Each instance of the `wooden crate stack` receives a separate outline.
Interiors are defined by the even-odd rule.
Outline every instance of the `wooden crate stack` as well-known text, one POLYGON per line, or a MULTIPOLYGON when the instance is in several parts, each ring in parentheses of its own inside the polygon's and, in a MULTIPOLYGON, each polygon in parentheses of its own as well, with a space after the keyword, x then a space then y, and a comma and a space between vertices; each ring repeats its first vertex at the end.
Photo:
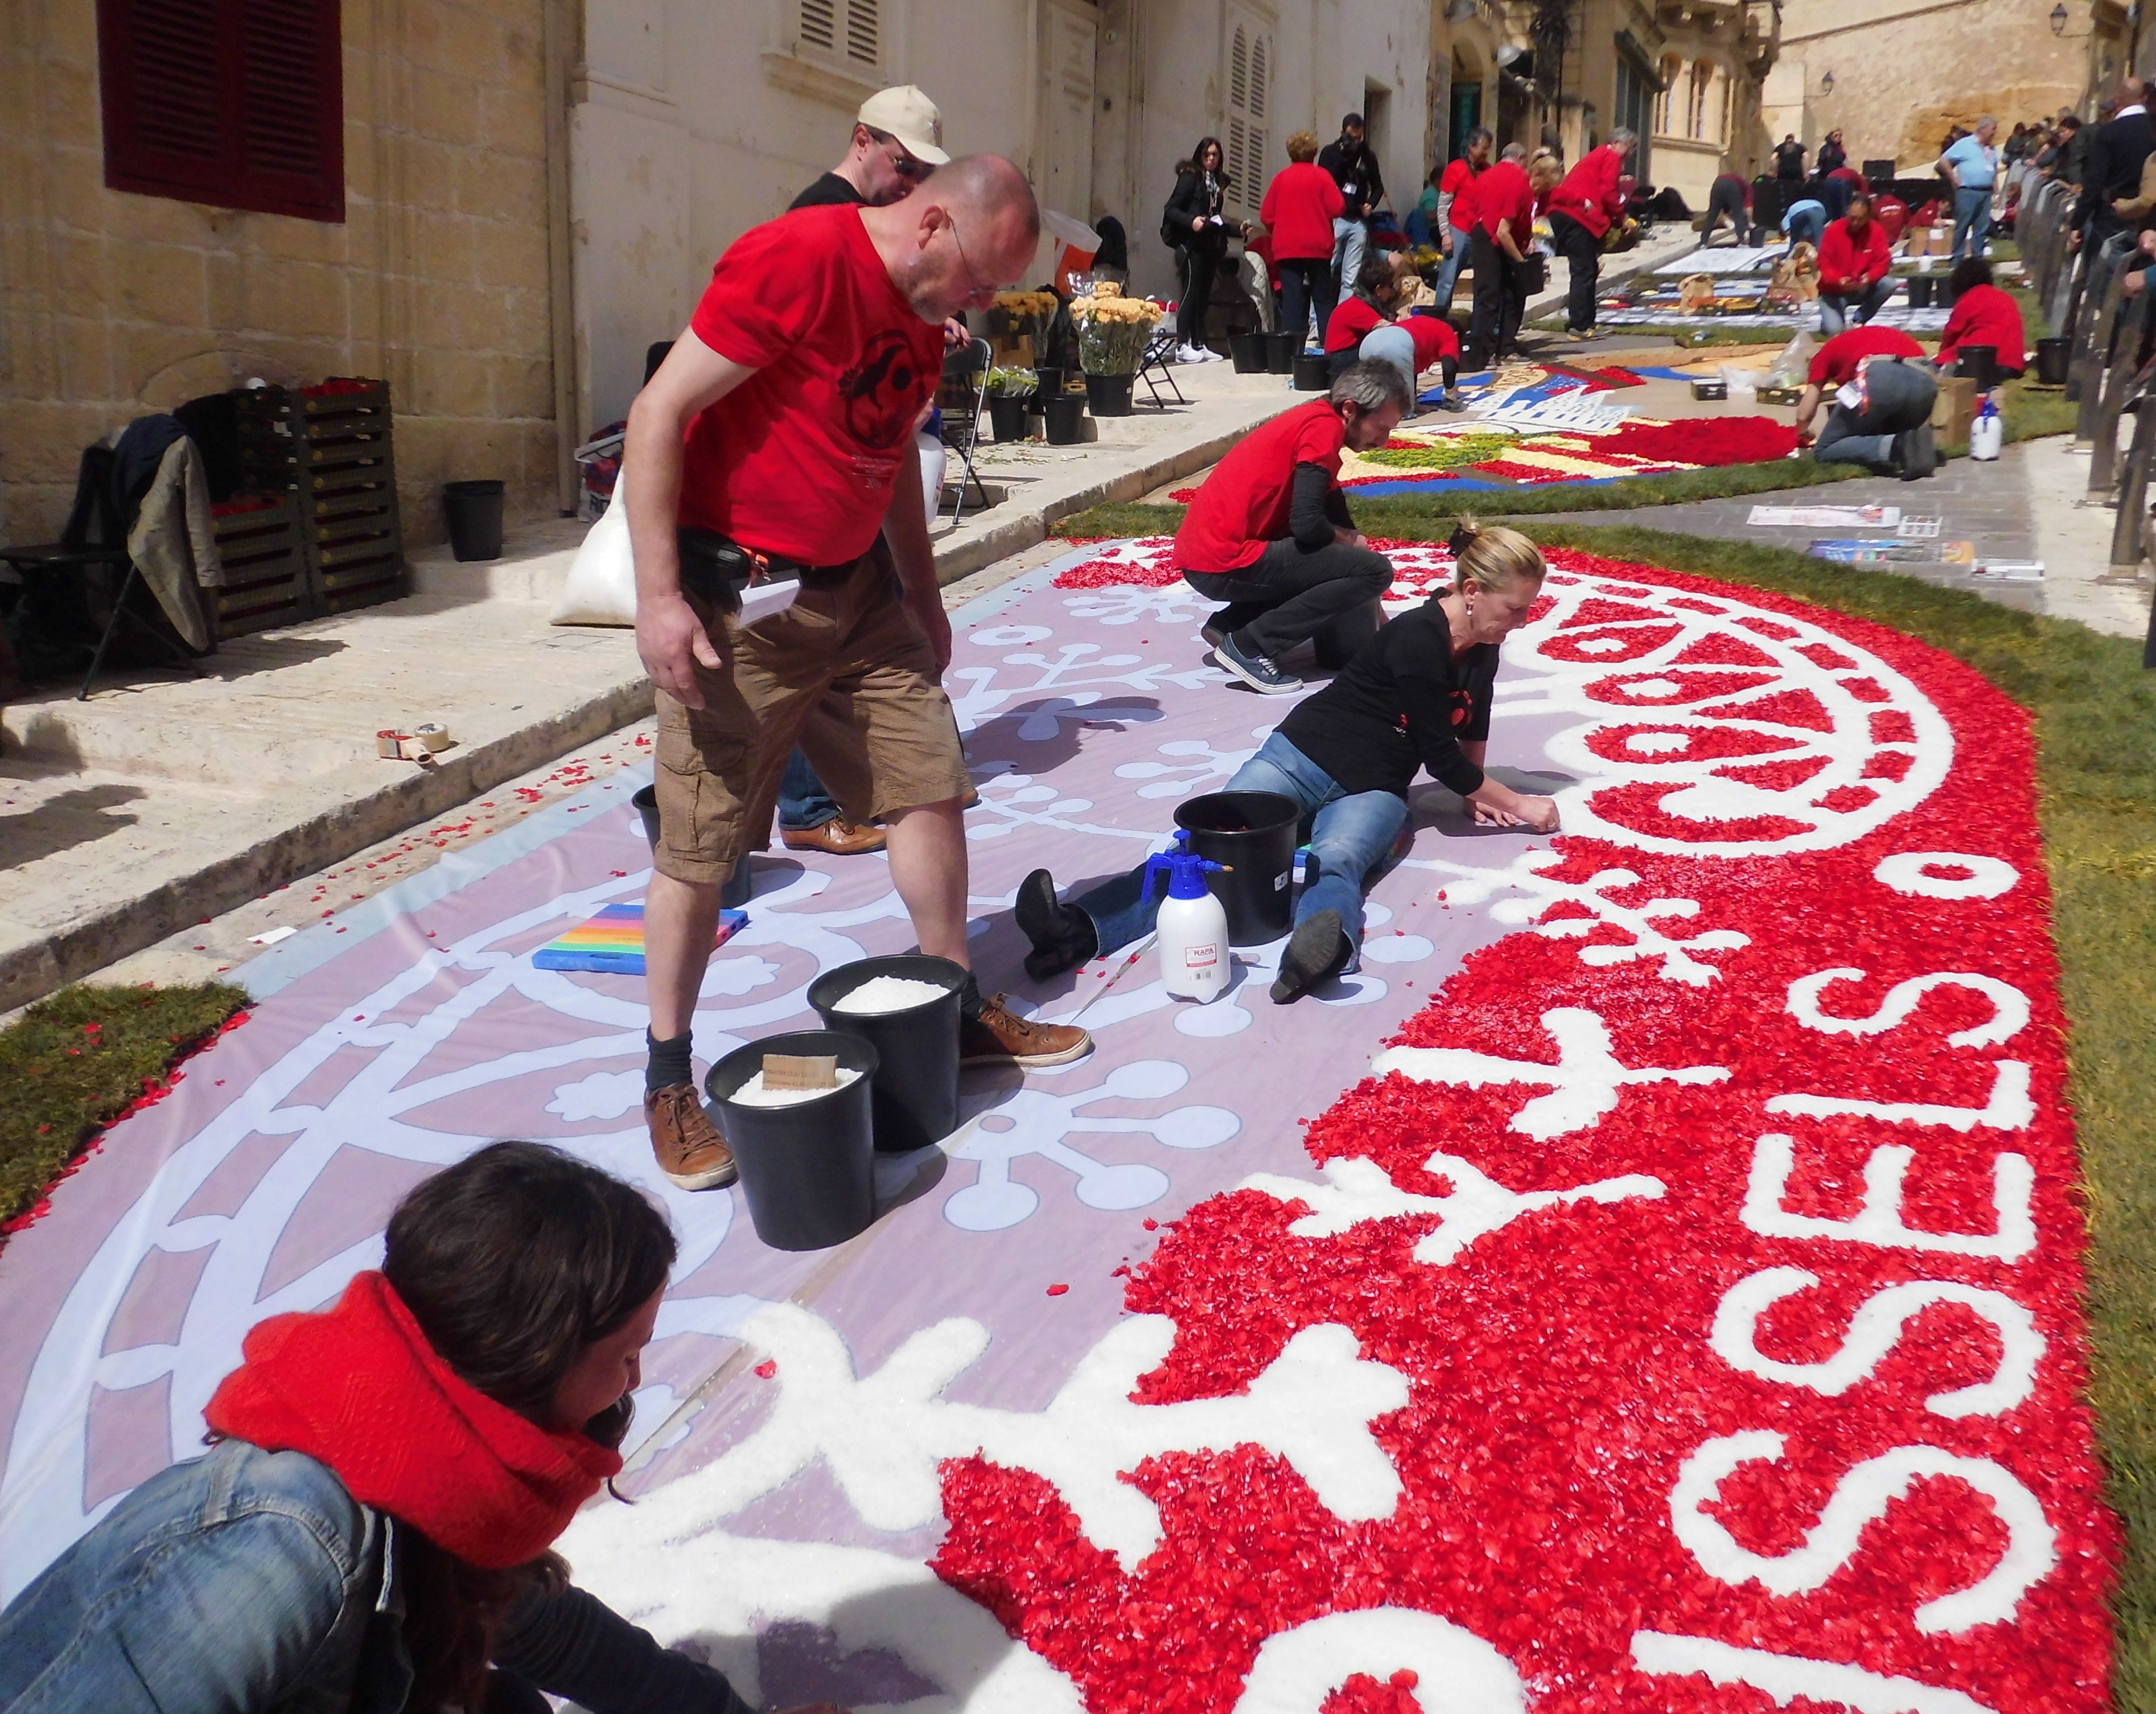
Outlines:
POLYGON ((213 523, 224 579, 217 593, 220 631, 228 638, 300 621, 316 613, 308 570, 308 557, 301 537, 296 493, 241 495, 218 509, 213 523))
POLYGON ((336 378, 305 389, 254 388, 237 393, 244 485, 251 491, 289 492, 295 499, 297 526, 306 562, 311 618, 397 599, 409 590, 401 547, 393 440, 393 415, 388 382, 336 378))

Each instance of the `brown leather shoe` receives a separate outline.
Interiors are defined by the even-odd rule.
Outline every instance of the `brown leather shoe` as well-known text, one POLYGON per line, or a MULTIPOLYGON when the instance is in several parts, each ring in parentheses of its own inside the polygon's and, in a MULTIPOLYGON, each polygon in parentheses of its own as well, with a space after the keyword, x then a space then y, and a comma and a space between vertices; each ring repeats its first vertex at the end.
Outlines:
POLYGON ((842 816, 809 829, 782 829, 782 842, 788 849, 819 851, 833 855, 861 854, 885 849, 886 831, 878 826, 852 824, 842 816))
POLYGON ((732 1184, 738 1174, 732 1152, 701 1105, 692 1083, 681 1083, 646 1094, 644 1106, 656 1162, 670 1180, 683 1190, 697 1191, 732 1184))
POLYGON ((961 1065, 1016 1065, 1021 1067, 1049 1067, 1074 1061, 1093 1050, 1092 1038, 1081 1028, 1043 1024, 1023 1019, 1005 1008, 1003 994, 985 1003, 979 1019, 961 1019, 960 1060, 961 1065))

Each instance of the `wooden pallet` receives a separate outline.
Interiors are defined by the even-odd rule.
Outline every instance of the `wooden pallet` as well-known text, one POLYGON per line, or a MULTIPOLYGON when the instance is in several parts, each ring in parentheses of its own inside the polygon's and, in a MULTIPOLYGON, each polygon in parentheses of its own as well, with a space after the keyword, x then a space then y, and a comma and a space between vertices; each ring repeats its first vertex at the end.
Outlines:
POLYGON ((408 592, 408 577, 402 555, 393 439, 393 418, 388 383, 373 382, 346 390, 325 393, 282 388, 255 388, 238 393, 243 469, 249 488, 285 490, 293 496, 308 567, 311 617, 346 611, 398 598, 408 592))
POLYGON ((313 603, 307 557, 300 527, 296 495, 288 493, 239 496, 244 508, 213 519, 213 529, 224 577, 216 593, 220 633, 227 638, 295 622, 311 616, 313 603))

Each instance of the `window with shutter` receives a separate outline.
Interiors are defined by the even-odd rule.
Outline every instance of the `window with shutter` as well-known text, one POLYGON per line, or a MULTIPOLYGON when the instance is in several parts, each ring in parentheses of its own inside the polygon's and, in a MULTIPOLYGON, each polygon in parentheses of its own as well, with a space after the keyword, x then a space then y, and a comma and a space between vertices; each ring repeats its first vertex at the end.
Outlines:
POLYGON ((808 55, 862 74, 875 75, 881 67, 884 25, 881 0, 797 0, 796 40, 799 49, 808 55))
POLYGON ((1226 85, 1225 165, 1233 179, 1229 198, 1230 206, 1253 215, 1260 204, 1273 165, 1267 157, 1267 113, 1269 74, 1273 56, 1270 38, 1253 17, 1243 13, 1236 17, 1229 36, 1226 85))
POLYGON ((114 189, 331 222, 343 220, 341 74, 338 0, 99 0, 100 60, 106 183, 114 189))

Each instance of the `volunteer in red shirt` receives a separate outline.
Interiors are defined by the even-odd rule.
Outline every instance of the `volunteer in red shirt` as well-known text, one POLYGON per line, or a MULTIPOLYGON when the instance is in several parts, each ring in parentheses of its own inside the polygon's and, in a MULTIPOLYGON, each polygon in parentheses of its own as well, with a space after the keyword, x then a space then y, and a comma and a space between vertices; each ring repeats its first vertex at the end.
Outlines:
POLYGON ((1373 251, 1364 255, 1353 293, 1337 306, 1327 325, 1324 344, 1332 379, 1356 362, 1363 338, 1375 330, 1392 325, 1400 295, 1399 276, 1389 252, 1373 251))
POLYGON ((1282 287, 1281 328, 1306 338, 1312 308, 1321 332, 1328 326, 1337 292, 1331 275, 1334 241, 1332 222, 1346 207, 1342 193, 1331 175, 1315 164, 1319 145, 1314 134, 1306 130, 1291 134, 1286 145, 1291 164, 1274 177, 1262 198, 1259 217, 1270 234, 1272 260, 1282 287))
POLYGON ((1551 200, 1549 215, 1553 239, 1558 254, 1567 259, 1570 270, 1566 331, 1569 338, 1585 339, 1592 334, 1596 322, 1599 258, 1610 227, 1624 219, 1624 195, 1620 184, 1637 141, 1635 132, 1621 128, 1612 132, 1609 142, 1589 151, 1559 183, 1551 200))
POLYGON ((1533 220, 1533 192, 1523 163, 1527 152, 1523 145, 1507 144, 1499 162, 1477 180, 1474 188, 1477 223, 1472 234, 1471 262, 1475 274, 1474 312, 1464 362, 1471 370, 1512 354, 1524 299, 1524 264, 1533 220))
POLYGON ((1936 467, 1936 449, 1929 420, 1937 396, 1937 377, 1916 341, 1897 329, 1859 326, 1829 339, 1813 358, 1794 426, 1806 436, 1828 394, 1834 397, 1812 455, 1819 462, 1855 462, 1912 480, 1932 475, 1936 467))
POLYGON ((1477 126, 1467 135, 1465 154, 1448 164, 1440 182, 1438 225, 1445 259, 1435 287, 1440 314, 1450 312, 1458 277, 1471 248, 1471 233, 1476 223, 1473 191, 1476 182, 1488 168, 1495 137, 1487 128, 1477 126))
POLYGON ((2019 305, 2010 294, 1995 285, 1988 260, 1972 254, 1958 264, 1948 280, 1953 305, 1936 357, 1943 374, 1955 373, 1958 355, 1964 346, 1989 346, 1994 351, 1996 374, 2002 378, 2016 378, 2025 372, 2027 360, 2025 330, 2019 305))
POLYGON ((1355 529, 1337 482, 1343 447, 1365 452, 1383 446, 1410 405, 1409 391, 1399 370, 1384 362, 1362 362, 1348 369, 1325 398, 1288 411, 1244 438, 1201 485, 1175 541, 1175 562, 1190 586, 1208 599, 1228 603, 1202 628, 1216 663, 1261 693, 1286 694, 1302 688, 1302 680, 1280 670, 1276 659, 1333 619, 1383 594, 1392 583, 1392 567, 1355 529))
MULTIPOLYGON (((902 203, 805 208, 744 233, 721 257, 690 324, 630 409, 624 459, 638 595, 637 646, 658 692, 657 792, 661 825, 644 916, 650 1024, 645 1116, 660 1168, 683 1189, 711 1188, 734 1178, 733 1159, 697 1098, 690 1059, 690 1025, 715 937, 722 889, 746 851, 766 840, 781 773, 797 741, 851 820, 884 819, 891 875, 923 951, 967 966, 967 852, 960 806, 969 780, 950 705, 938 682, 951 648, 927 531, 914 439, 942 372, 943 321, 963 307, 982 307, 1030 264, 1039 238, 1039 211, 1022 172, 998 157, 953 161, 902 203), (794 610, 741 624, 737 589, 753 575, 798 577, 794 610), (896 579, 870 552, 880 531, 888 542, 896 579)), ((961 1055, 980 1063, 1058 1064, 1086 1051, 1083 1032, 1045 1030, 983 1001, 968 983, 961 1055)))
POLYGON ((1892 252, 1883 228, 1873 217, 1872 199, 1866 194, 1852 198, 1846 215, 1827 224, 1819 250, 1820 331, 1830 336, 1840 334, 1849 325, 1867 322, 1887 303, 1892 289, 1889 275, 1892 252))
POLYGON ((1455 393, 1459 348, 1457 336, 1446 320, 1434 315, 1418 313, 1401 321, 1380 326, 1364 336, 1357 353, 1362 362, 1383 362, 1399 371, 1411 399, 1419 398, 1418 380, 1423 372, 1434 366, 1442 368, 1442 383, 1432 402, 1443 410, 1455 411, 1461 408, 1455 393))

